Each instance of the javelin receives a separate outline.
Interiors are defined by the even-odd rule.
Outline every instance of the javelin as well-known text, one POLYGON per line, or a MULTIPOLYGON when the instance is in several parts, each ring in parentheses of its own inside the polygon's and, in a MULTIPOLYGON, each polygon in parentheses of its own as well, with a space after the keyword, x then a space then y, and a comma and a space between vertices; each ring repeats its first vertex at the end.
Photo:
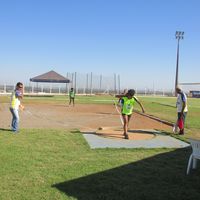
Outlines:
MULTIPOLYGON (((120 116, 120 120, 123 127, 124 125, 124 123, 122 118, 121 113, 118 108, 117 105, 116 101, 113 99, 113 100, 115 107, 116 110, 120 116)), ((113 97, 113 95, 111 94, 109 95, 113 97)))
POLYGON ((121 124, 124 125, 123 119, 122 118, 121 113, 118 108, 116 103, 114 99, 113 101, 115 106, 116 111, 119 113, 120 117, 121 124))

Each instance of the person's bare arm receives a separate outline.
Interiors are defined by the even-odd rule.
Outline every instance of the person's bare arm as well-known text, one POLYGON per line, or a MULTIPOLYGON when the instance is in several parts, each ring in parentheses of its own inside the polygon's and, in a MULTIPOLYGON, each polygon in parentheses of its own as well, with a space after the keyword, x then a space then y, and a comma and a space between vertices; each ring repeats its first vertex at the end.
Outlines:
POLYGON ((145 113, 145 110, 141 102, 136 98, 135 99, 137 103, 138 103, 141 108, 143 113, 145 113))
POLYGON ((183 102, 181 114, 185 113, 184 112, 184 110, 186 106, 186 102, 183 102))
POLYGON ((21 110, 25 110, 23 109, 25 108, 21 103, 20 106, 19 106, 21 110))
POLYGON ((115 95, 116 98, 121 98, 127 96, 123 94, 118 94, 120 95, 115 95))

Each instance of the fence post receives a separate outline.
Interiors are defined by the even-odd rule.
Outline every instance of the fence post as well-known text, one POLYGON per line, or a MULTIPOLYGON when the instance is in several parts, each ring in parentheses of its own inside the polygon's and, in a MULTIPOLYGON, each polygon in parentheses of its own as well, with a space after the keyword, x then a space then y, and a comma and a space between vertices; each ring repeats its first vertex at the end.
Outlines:
POLYGON ((90 93, 92 96, 92 85, 93 81, 92 83, 93 79, 92 81, 93 75, 91 71, 91 73, 90 86, 90 93))
POLYGON ((116 74, 114 72, 114 94, 116 94, 116 74))
POLYGON ((4 93, 6 93, 6 84, 4 84, 4 93))
POLYGON ((100 75, 100 84, 99 93, 101 93, 102 85, 102 75, 100 75))
POLYGON ((86 77, 86 95, 88 93, 88 89, 89 81, 89 74, 87 72, 86 77))
POLYGON ((120 75, 118 73, 118 94, 120 94, 120 75))
POLYGON ((77 93, 76 89, 77 90, 76 86, 77 88, 76 82, 77 72, 75 72, 74 75, 74 89, 75 93, 77 93))

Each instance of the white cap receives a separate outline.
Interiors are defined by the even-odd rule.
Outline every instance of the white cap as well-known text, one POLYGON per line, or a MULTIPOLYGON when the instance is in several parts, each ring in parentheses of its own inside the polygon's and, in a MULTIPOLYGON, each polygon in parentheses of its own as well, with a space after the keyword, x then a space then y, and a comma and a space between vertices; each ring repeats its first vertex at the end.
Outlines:
POLYGON ((181 86, 179 84, 178 86, 177 84, 176 89, 182 90, 181 86))

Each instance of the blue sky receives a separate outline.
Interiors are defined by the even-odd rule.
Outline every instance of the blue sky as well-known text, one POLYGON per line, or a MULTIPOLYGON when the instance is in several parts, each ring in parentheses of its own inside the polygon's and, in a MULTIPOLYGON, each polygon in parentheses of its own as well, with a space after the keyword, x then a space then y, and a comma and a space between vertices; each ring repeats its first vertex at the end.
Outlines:
POLYGON ((184 1, 180 0, 0 0, 0 73, 0 83, 14 83, 17 81, 22 81, 27 83, 30 78, 53 69, 60 74, 65 75, 70 72, 102 74, 111 76, 115 73, 121 75, 121 82, 123 87, 136 88, 154 87, 159 89, 172 89, 174 85, 176 61, 176 54, 177 42, 175 38, 175 32, 178 30, 185 32, 184 40, 180 41, 179 82, 200 82, 199 78, 200 70, 200 11, 200 0, 188 0, 184 1))

